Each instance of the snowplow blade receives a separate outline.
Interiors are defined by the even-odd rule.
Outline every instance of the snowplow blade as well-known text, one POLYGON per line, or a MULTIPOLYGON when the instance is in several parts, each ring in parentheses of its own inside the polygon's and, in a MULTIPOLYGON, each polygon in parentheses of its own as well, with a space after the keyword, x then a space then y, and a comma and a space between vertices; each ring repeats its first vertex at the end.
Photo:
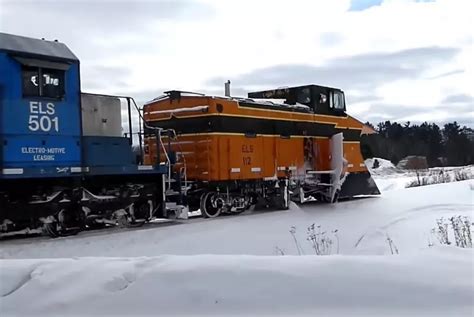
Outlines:
POLYGON ((339 198, 351 198, 356 196, 365 195, 380 195, 380 192, 375 182, 371 176, 372 175, 368 172, 354 173, 350 173, 342 185, 340 195, 339 193, 339 198))

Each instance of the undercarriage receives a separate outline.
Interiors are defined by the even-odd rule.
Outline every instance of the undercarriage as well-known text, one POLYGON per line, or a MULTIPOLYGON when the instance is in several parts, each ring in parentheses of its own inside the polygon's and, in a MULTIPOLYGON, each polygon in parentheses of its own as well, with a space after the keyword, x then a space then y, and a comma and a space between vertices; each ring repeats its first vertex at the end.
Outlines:
POLYGON ((231 182, 197 183, 190 186, 186 195, 190 211, 200 210, 203 217, 208 218, 214 218, 226 214, 239 214, 247 210, 253 206, 260 205, 267 208, 284 209, 289 209, 289 192, 287 179, 277 179, 273 180, 265 180, 245 181, 231 182))
POLYGON ((57 185, 49 184, 37 184, 17 186, 12 189, 0 191, 0 236, 29 232, 35 233, 42 232, 52 237, 75 234, 82 230, 89 229, 103 228, 109 226, 120 226, 127 227, 140 226, 154 218, 172 216, 172 210, 166 212, 161 182, 140 183, 130 182, 122 182, 112 183, 108 182, 83 183, 78 186, 73 183, 57 185))

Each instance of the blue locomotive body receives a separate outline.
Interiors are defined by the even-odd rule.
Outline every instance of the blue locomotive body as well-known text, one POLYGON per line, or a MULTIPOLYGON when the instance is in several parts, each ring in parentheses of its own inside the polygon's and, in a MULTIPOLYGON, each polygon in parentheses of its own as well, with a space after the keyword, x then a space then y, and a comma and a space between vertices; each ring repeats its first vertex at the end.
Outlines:
POLYGON ((82 93, 80 87, 80 62, 67 46, 56 41, 47 41, 0 33, 0 150, 0 232, 45 226, 50 235, 55 236, 71 227, 79 228, 96 223, 132 223, 138 220, 147 220, 159 213, 166 214, 164 180, 165 174, 170 173, 169 162, 152 166, 142 165, 132 149, 133 138, 131 127, 126 138, 122 132, 121 106, 124 99, 128 105, 129 124, 131 121, 131 98, 89 94, 82 93))
POLYGON ((2 34, 0 39, 0 136, 2 147, 0 162, 2 169, 1 178, 19 178, 68 176, 71 172, 71 167, 81 167, 81 138, 79 61, 63 43, 49 42, 2 34))

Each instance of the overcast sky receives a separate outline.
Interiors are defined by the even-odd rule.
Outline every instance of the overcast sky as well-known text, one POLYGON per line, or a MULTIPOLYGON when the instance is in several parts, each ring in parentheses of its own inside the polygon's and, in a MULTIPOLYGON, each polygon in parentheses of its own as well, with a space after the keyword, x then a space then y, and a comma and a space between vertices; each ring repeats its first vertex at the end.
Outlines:
POLYGON ((0 31, 38 38, 57 39, 67 44, 81 60, 83 91, 130 95, 141 101, 152 99, 166 90, 177 89, 223 95, 224 80, 231 79, 233 95, 246 96, 247 91, 313 83, 341 88, 346 92, 348 112, 365 121, 395 120, 416 122, 429 121, 440 123, 456 120, 465 125, 474 126, 474 86, 473 47, 474 13, 472 0, 449 0, 427 1, 405 0, 284 0, 206 0, 106 1, 94 0, 72 1, 65 0, 51 1, 0 0, 0 31))

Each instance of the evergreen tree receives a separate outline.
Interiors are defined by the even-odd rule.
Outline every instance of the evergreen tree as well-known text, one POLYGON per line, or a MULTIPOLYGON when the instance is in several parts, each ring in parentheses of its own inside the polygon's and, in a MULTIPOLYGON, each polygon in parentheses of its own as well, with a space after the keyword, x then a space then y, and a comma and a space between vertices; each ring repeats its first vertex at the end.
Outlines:
MULTIPOLYGON (((371 157, 382 157, 390 160, 395 164, 408 155, 412 155, 425 156, 429 166, 438 166, 445 161, 441 158, 446 158, 448 165, 463 165, 474 164, 474 130, 466 127, 461 128, 457 122, 445 124, 442 130, 437 124, 425 122, 420 125, 414 125, 409 122, 404 123, 403 125, 396 122, 387 121, 377 124, 375 129, 377 134, 363 136, 361 140, 361 150, 364 158, 371 157)), ((373 127, 369 122, 367 124, 373 127)))

